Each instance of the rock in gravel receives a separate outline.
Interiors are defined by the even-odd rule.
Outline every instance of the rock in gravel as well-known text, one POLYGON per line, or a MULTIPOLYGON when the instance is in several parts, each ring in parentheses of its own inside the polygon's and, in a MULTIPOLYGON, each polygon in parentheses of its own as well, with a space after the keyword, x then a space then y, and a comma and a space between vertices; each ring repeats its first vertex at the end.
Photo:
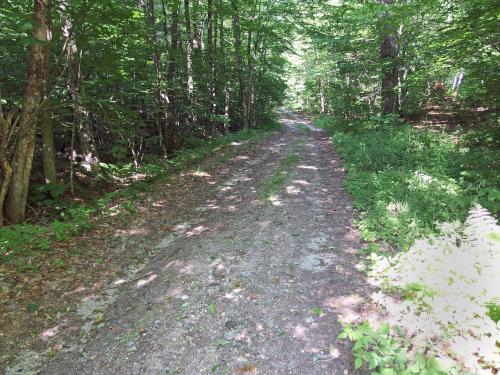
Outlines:
POLYGON ((235 321, 231 320, 227 320, 225 323, 225 327, 228 329, 233 330, 237 327, 238 324, 235 321))

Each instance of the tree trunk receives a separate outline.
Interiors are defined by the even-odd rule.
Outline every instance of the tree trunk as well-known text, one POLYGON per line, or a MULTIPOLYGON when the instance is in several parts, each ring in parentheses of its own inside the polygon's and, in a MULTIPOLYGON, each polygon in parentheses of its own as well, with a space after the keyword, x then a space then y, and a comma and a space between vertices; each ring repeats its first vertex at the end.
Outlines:
POLYGON ((0 168, 2 172, 2 175, 0 179, 0 227, 4 225, 4 220, 3 209, 4 203, 9 187, 12 175, 12 167, 9 161, 9 156, 8 156, 10 136, 17 123, 18 117, 14 120, 15 112, 11 111, 4 119, 3 110, 0 101, 0 168))
POLYGON ((252 29, 248 29, 248 43, 247 47, 248 61, 248 81, 247 104, 247 120, 249 128, 254 126, 254 106, 253 106, 255 98, 255 84, 254 80, 255 70, 255 49, 252 48, 252 29))
POLYGON ((194 37, 192 33, 191 27, 190 8, 190 0, 184 0, 184 10, 185 20, 186 34, 188 39, 186 45, 186 52, 187 74, 187 79, 188 99, 191 103, 193 100, 194 87, 193 70, 193 59, 194 37))
MULTIPOLYGON (((397 40, 394 34, 394 30, 384 25, 383 30, 383 35, 384 39, 380 49, 380 53, 382 68, 382 114, 395 113, 397 101, 397 94, 395 90, 398 80, 397 58, 398 52, 398 47, 397 40)), ((388 5, 393 3, 394 0, 381 0, 381 3, 388 5)))
POLYGON ((209 73, 208 96, 209 100, 208 105, 209 105, 208 114, 208 124, 212 135, 215 135, 216 131, 215 126, 216 105, 215 86, 215 71, 213 39, 213 0, 208 0, 207 7, 208 7, 207 16, 207 60, 209 69, 209 73))
POLYGON ((42 154, 45 182, 48 184, 53 184, 57 182, 56 175, 56 162, 55 157, 54 134, 53 129, 51 101, 47 93, 45 98, 43 118, 41 123, 42 139, 43 143, 42 150, 42 154))
POLYGON ((225 37, 223 4, 223 0, 219 0, 219 12, 220 16, 219 25, 219 55, 221 58, 221 71, 218 76, 220 80, 220 85, 222 89, 218 92, 221 92, 223 96, 220 101, 222 103, 223 111, 221 114, 224 116, 224 132, 229 134, 230 126, 230 97, 228 87, 228 82, 226 70, 225 57, 225 37))
MULTIPOLYGON (((57 182, 56 177, 56 163, 55 156, 54 137, 52 117, 52 104, 50 96, 51 84, 51 72, 50 68, 51 54, 51 48, 49 43, 45 46, 47 50, 45 58, 45 67, 47 74, 47 79, 45 80, 44 95, 44 100, 43 115, 41 123, 42 141, 43 141, 42 150, 42 156, 45 181, 48 184, 53 184, 57 182)), ((50 19, 51 24, 49 26, 50 30, 52 30, 52 20, 50 19)))
POLYGON ((35 0, 34 5, 32 34, 34 41, 30 49, 29 64, 27 74, 27 83, 23 103, 20 122, 19 136, 12 163, 13 169, 10 186, 5 203, 5 217, 11 224, 18 224, 24 221, 35 144, 38 118, 43 102, 47 77, 46 55, 48 51, 47 44, 51 42, 52 37, 51 22, 51 0, 35 0))
POLYGON ((168 68, 167 80, 168 84, 169 110, 166 145, 168 154, 172 154, 175 148, 178 117, 176 105, 177 99, 175 83, 175 78, 177 66, 177 57, 180 42, 179 13, 180 0, 173 0, 172 5, 172 14, 171 37, 170 62, 168 68))
POLYGON ((325 114, 326 110, 326 104, 324 88, 324 81, 322 77, 320 75, 319 79, 319 83, 320 99, 320 114, 323 115, 325 114))
POLYGON ((236 70, 237 74, 239 95, 238 100, 240 121, 241 121, 243 125, 243 129, 248 129, 247 104, 245 98, 245 89, 243 75, 242 45, 241 38, 241 30, 238 7, 238 0, 231 0, 232 16, 232 21, 233 29, 236 70))
MULTIPOLYGON (((56 163, 55 156, 54 137, 52 117, 52 104, 50 96, 51 85, 50 68, 50 59, 51 57, 50 44, 47 44, 46 49, 47 49, 45 67, 48 76, 45 82, 44 93, 44 99, 43 116, 41 122, 42 142, 42 156, 45 182, 48 184, 53 184, 57 182, 56 177, 56 163)), ((52 29, 52 25, 50 25, 50 29, 52 29)))
POLYGON ((73 24, 67 12, 71 0, 61 0, 59 4, 59 8, 61 15, 61 22, 62 34, 65 40, 65 51, 68 64, 68 73, 69 77, 67 82, 69 94, 73 104, 74 120, 77 126, 80 142, 80 146, 82 157, 82 161, 85 167, 90 170, 99 170, 99 158, 93 135, 91 126, 89 123, 89 114, 85 107, 81 103, 82 90, 81 83, 81 61, 82 51, 79 51, 74 35, 73 24))
POLYGON ((155 28, 156 22, 154 10, 154 0, 148 0, 145 2, 141 0, 141 5, 145 8, 147 23, 150 30, 149 35, 149 41, 151 45, 152 53, 152 59, 155 69, 157 80, 156 95, 161 114, 162 120, 158 122, 159 142, 163 152, 163 156, 167 158, 167 152, 165 144, 164 133, 163 129, 168 127, 168 113, 167 109, 169 100, 167 95, 163 89, 163 71, 161 59, 158 50, 158 40, 155 28))

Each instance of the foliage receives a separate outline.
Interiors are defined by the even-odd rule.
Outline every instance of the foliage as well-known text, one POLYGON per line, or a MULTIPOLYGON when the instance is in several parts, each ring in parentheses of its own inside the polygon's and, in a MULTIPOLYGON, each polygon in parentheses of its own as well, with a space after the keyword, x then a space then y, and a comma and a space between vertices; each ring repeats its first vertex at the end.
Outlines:
POLYGON ((448 0, 384 1, 368 1, 344 0, 331 2, 317 1, 304 2, 301 8, 302 18, 299 23, 299 40, 294 43, 294 52, 289 55, 291 89, 287 100, 294 106, 312 113, 321 113, 321 97, 325 99, 327 113, 343 119, 359 118, 379 113, 381 106, 381 87, 384 64, 380 58, 381 43, 388 32, 392 32, 397 48, 396 66, 397 82, 393 90, 398 98, 396 112, 419 116, 426 111, 426 107, 438 103, 448 102, 451 96, 457 106, 498 108, 500 78, 497 67, 500 54, 495 36, 497 35, 498 6, 487 0, 453 2, 448 0))
MULTIPOLYGON (((115 221, 118 215, 128 215, 136 212, 134 200, 138 198, 138 193, 153 189, 156 182, 167 179, 173 174, 189 167, 199 162, 216 151, 235 142, 255 142, 261 139, 267 134, 278 129, 280 125, 274 121, 270 121, 266 124, 253 129, 228 134, 197 142, 195 147, 182 150, 176 153, 175 157, 164 161, 145 164, 137 170, 110 165, 108 178, 121 180, 125 183, 122 188, 104 195, 87 204, 73 205, 64 200, 62 194, 68 189, 66 185, 57 184, 35 185, 33 194, 38 194, 39 203, 49 206, 56 203, 59 208, 46 218, 49 223, 15 225, 8 227, 0 227, 0 262, 16 263, 20 271, 33 267, 32 259, 40 251, 49 251, 54 241, 65 241, 76 235, 94 228, 96 218, 104 218, 112 216, 115 221), (144 175, 145 181, 133 182, 133 177, 138 173, 144 175)), ((62 268, 64 264, 58 263, 57 267, 62 268)))
POLYGON ((342 339, 348 338, 352 341, 354 341, 355 369, 359 369, 366 364, 373 375, 408 375, 412 374, 433 375, 445 374, 438 362, 432 357, 427 357, 421 353, 411 356, 409 352, 409 347, 408 340, 402 336, 400 330, 396 328, 392 328, 387 324, 382 324, 378 330, 374 330, 367 321, 355 327, 347 325, 339 336, 342 339))
POLYGON ((497 212, 500 208, 497 197, 500 181, 497 174, 500 155, 498 151, 483 147, 480 152, 474 151, 465 139, 471 135, 464 136, 457 144, 455 135, 424 131, 420 131, 402 123, 392 116, 353 121, 335 120, 326 116, 316 122, 331 134, 337 150, 344 159, 348 171, 347 188, 354 198, 355 206, 361 210, 358 223, 365 239, 370 241, 381 240, 398 245, 401 249, 406 249, 418 238, 434 233, 438 228, 437 223, 464 219, 473 202, 478 201, 493 212, 497 212))

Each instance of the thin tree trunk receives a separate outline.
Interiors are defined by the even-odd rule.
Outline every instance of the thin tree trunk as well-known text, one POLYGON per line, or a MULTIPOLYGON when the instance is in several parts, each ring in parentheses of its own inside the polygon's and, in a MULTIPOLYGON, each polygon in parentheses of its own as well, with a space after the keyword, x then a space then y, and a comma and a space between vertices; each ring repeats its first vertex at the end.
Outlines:
POLYGON ((322 77, 320 75, 319 79, 319 83, 320 99, 320 114, 324 115, 326 111, 326 104, 324 88, 324 81, 322 77))
POLYGON ((223 0, 219 0, 219 11, 220 15, 219 28, 219 46, 221 61, 221 72, 219 75, 221 82, 222 91, 223 96, 221 99, 221 103, 223 103, 224 129, 224 133, 229 133, 230 127, 230 98, 228 86, 228 82, 226 70, 225 57, 225 35, 223 11, 223 0))
POLYGON ((245 98, 245 89, 243 75, 242 45, 241 38, 241 30, 238 7, 238 0, 231 0, 232 15, 232 19, 234 42, 235 57, 237 77, 238 81, 239 97, 239 103, 240 120, 243 125, 243 129, 248 129, 247 104, 245 98))
POLYGON ((216 133, 215 124, 216 107, 215 86, 215 65, 214 61, 213 40, 213 0, 208 0, 207 5, 208 9, 207 14, 207 59, 209 70, 208 99, 209 97, 208 123, 210 131, 213 136, 216 133))
MULTIPOLYGON (((397 101, 397 94, 395 90, 398 79, 397 59, 398 51, 398 47, 397 40, 394 34, 394 30, 390 30, 390 28, 383 26, 383 35, 384 39, 380 49, 380 53, 382 68, 382 72, 383 76, 382 81, 382 114, 395 113, 397 101)), ((383 4, 388 5, 392 4, 394 0, 380 0, 383 4)))
POLYGON ((12 224, 22 223, 24 220, 35 145, 38 117, 43 103, 45 82, 47 78, 46 61, 46 55, 48 51, 47 44, 51 42, 52 33, 50 29, 51 21, 51 0, 35 0, 34 5, 32 34, 34 41, 30 49, 30 55, 27 76, 27 82, 21 114, 19 136, 12 163, 13 169, 10 186, 5 203, 5 218, 12 224))
POLYGON ((176 104, 177 99, 175 81, 174 79, 176 74, 178 53, 180 40, 179 15, 180 0, 173 0, 172 7, 171 46, 170 53, 171 51, 170 62, 168 68, 167 80, 168 84, 169 110, 166 145, 167 147, 167 152, 171 154, 174 151, 176 142, 176 133, 178 118, 176 104))
POLYGON ((0 168, 2 172, 2 175, 0 179, 0 227, 4 225, 4 221, 3 208, 5 200, 9 187, 12 175, 12 167, 9 161, 9 147, 10 137, 20 117, 15 116, 15 111, 11 111, 5 118, 3 115, 3 111, 0 100, 0 168))
POLYGON ((254 49, 252 49, 252 29, 248 29, 248 43, 247 47, 248 61, 248 82, 247 103, 246 108, 247 106, 247 118, 248 118, 247 122, 249 127, 254 127, 254 108, 253 106, 255 97, 254 94, 254 80, 255 68, 254 61, 255 63, 254 49))
POLYGON ((82 95, 81 74, 81 67, 82 51, 79 50, 74 36, 73 25, 67 13, 67 10, 70 4, 70 0, 61 0, 59 3, 59 8, 61 15, 61 22, 62 34, 65 40, 64 45, 68 67, 68 89, 73 105, 74 115, 77 126, 83 163, 88 169, 99 170, 99 158, 93 135, 91 126, 89 122, 89 113, 81 102, 82 95))
MULTIPOLYGON (((45 181, 48 184, 52 184, 56 183, 56 163, 55 156, 54 137, 52 117, 52 104, 50 96, 51 84, 50 70, 51 50, 50 44, 47 44, 46 48, 47 50, 46 55, 45 68, 48 76, 45 81, 44 94, 44 100, 43 115, 41 123, 42 141, 43 141, 42 150, 42 156, 45 181)), ((50 29, 52 29, 52 25, 49 25, 50 29)))
POLYGON ((165 144, 164 133, 163 129, 168 127, 168 113, 167 109, 169 100, 167 95, 163 89, 163 71, 161 59, 158 50, 158 39, 155 28, 156 22, 154 10, 154 0, 149 0, 145 3, 141 0, 141 5, 145 8, 147 23, 150 30, 149 35, 149 41, 151 45, 152 53, 152 59, 155 69, 157 81, 156 95, 161 114, 162 120, 158 122, 158 127, 160 146, 163 151, 163 156, 167 158, 167 152, 165 144))
POLYGON ((188 99, 191 103, 193 100, 194 89, 193 66, 193 52, 194 44, 193 39, 194 39, 191 28, 190 5, 190 0, 184 0, 184 12, 185 20, 186 34, 188 39, 186 45, 186 52, 187 74, 187 79, 188 99))

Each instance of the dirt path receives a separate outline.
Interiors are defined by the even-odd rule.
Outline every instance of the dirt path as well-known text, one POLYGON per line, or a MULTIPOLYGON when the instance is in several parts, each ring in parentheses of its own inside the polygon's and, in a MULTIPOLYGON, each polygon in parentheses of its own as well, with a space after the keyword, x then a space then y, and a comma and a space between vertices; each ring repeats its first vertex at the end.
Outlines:
POLYGON ((41 374, 233 374, 244 373, 267 374, 343 374, 352 372, 352 358, 347 343, 336 339, 341 329, 340 321, 349 322, 367 314, 369 291, 361 274, 355 269, 360 241, 352 222, 352 208, 343 187, 344 173, 339 159, 334 153, 328 137, 295 114, 283 115, 284 129, 256 146, 223 163, 208 166, 208 170, 190 175, 192 189, 176 191, 175 180, 162 193, 172 199, 150 203, 164 212, 157 219, 163 223, 144 223, 159 239, 154 256, 136 274, 124 272, 123 280, 116 279, 105 292, 85 298, 77 313, 91 319, 88 323, 50 338, 58 346, 53 358, 44 361, 41 374))

